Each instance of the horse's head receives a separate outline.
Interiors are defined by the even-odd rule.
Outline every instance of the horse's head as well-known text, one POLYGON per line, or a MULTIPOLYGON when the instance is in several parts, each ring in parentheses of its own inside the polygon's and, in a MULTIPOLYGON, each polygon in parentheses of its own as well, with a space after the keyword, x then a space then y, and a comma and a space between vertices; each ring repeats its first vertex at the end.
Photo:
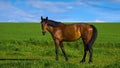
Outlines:
POLYGON ((44 18, 41 16, 41 20, 42 30, 43 35, 45 35, 47 29, 47 25, 48 17, 44 18))

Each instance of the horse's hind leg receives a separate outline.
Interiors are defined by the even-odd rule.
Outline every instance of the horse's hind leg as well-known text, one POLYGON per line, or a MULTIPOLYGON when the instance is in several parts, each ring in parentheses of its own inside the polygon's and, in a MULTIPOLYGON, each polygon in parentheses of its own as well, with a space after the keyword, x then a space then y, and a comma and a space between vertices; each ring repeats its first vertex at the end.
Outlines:
POLYGON ((85 60, 87 52, 86 48, 84 48, 84 54, 82 60, 80 61, 81 63, 85 62, 85 60))
POLYGON ((89 59, 89 63, 93 62, 92 61, 92 51, 93 51, 91 47, 89 47, 89 52, 90 54, 89 59))
MULTIPOLYGON (((81 61, 82 63, 85 62, 86 54, 87 56, 87 52, 89 49, 90 54, 90 58, 93 58, 92 57, 92 51, 90 45, 88 43, 90 39, 89 33, 90 34, 89 32, 85 32, 82 36, 82 38, 84 45, 84 53, 83 57, 81 61)), ((91 60, 92 60, 93 59, 91 59, 91 60)))
POLYGON ((86 47, 87 43, 86 45, 87 39, 86 41, 86 36, 82 37, 82 38, 84 45, 84 54, 82 60, 80 61, 81 63, 85 62, 86 57, 88 49, 87 45, 86 47))
POLYGON ((81 63, 85 62, 85 58, 86 58, 87 51, 89 51, 90 54, 89 59, 89 63, 93 62, 92 61, 92 50, 93 52, 92 47, 88 47, 91 45, 86 45, 86 48, 84 45, 84 51, 83 60, 82 58, 81 63))

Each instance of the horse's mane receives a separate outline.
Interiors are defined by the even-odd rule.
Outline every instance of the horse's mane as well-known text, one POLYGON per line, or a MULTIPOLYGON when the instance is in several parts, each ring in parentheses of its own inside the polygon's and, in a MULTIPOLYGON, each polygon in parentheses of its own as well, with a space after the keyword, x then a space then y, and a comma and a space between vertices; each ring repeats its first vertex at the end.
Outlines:
POLYGON ((49 26, 57 27, 60 23, 61 25, 61 22, 57 22, 52 20, 48 20, 47 22, 49 26))

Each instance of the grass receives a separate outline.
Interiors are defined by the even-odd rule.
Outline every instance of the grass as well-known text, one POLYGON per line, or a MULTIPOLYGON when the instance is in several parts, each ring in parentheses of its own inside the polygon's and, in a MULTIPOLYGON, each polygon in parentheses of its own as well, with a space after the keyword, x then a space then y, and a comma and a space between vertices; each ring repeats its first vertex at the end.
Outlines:
POLYGON ((79 67, 86 68, 120 68, 120 61, 119 56, 120 58, 120 33, 119 29, 120 23, 94 23, 93 26, 94 24, 97 28, 99 33, 98 32, 98 37, 93 47, 94 52, 93 53, 93 63, 89 64, 88 63, 89 56, 88 58, 89 53, 87 56, 86 61, 84 64, 79 63, 82 58, 83 54, 83 44, 81 39, 74 42, 67 43, 67 42, 64 43, 65 49, 67 54, 69 58, 69 60, 70 61, 66 62, 60 49, 58 50, 60 51, 59 56, 59 61, 56 61, 55 58, 55 49, 53 41, 49 33, 47 32, 45 36, 42 35, 41 30, 41 25, 38 23, 0 23, 0 68, 40 68, 81 68, 79 67))

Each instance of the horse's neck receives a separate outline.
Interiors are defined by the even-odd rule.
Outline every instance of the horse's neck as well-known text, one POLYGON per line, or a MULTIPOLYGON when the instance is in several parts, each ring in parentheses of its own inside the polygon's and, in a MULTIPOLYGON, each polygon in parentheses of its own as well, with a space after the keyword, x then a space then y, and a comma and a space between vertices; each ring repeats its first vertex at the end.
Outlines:
POLYGON ((61 23, 60 22, 59 26, 55 27, 51 26, 48 26, 47 29, 50 33, 53 33, 55 29, 56 31, 56 28, 60 28, 61 30, 62 26, 65 26, 67 24, 61 23))
POLYGON ((48 26, 47 29, 50 33, 52 33, 54 29, 54 27, 50 26, 48 26))

